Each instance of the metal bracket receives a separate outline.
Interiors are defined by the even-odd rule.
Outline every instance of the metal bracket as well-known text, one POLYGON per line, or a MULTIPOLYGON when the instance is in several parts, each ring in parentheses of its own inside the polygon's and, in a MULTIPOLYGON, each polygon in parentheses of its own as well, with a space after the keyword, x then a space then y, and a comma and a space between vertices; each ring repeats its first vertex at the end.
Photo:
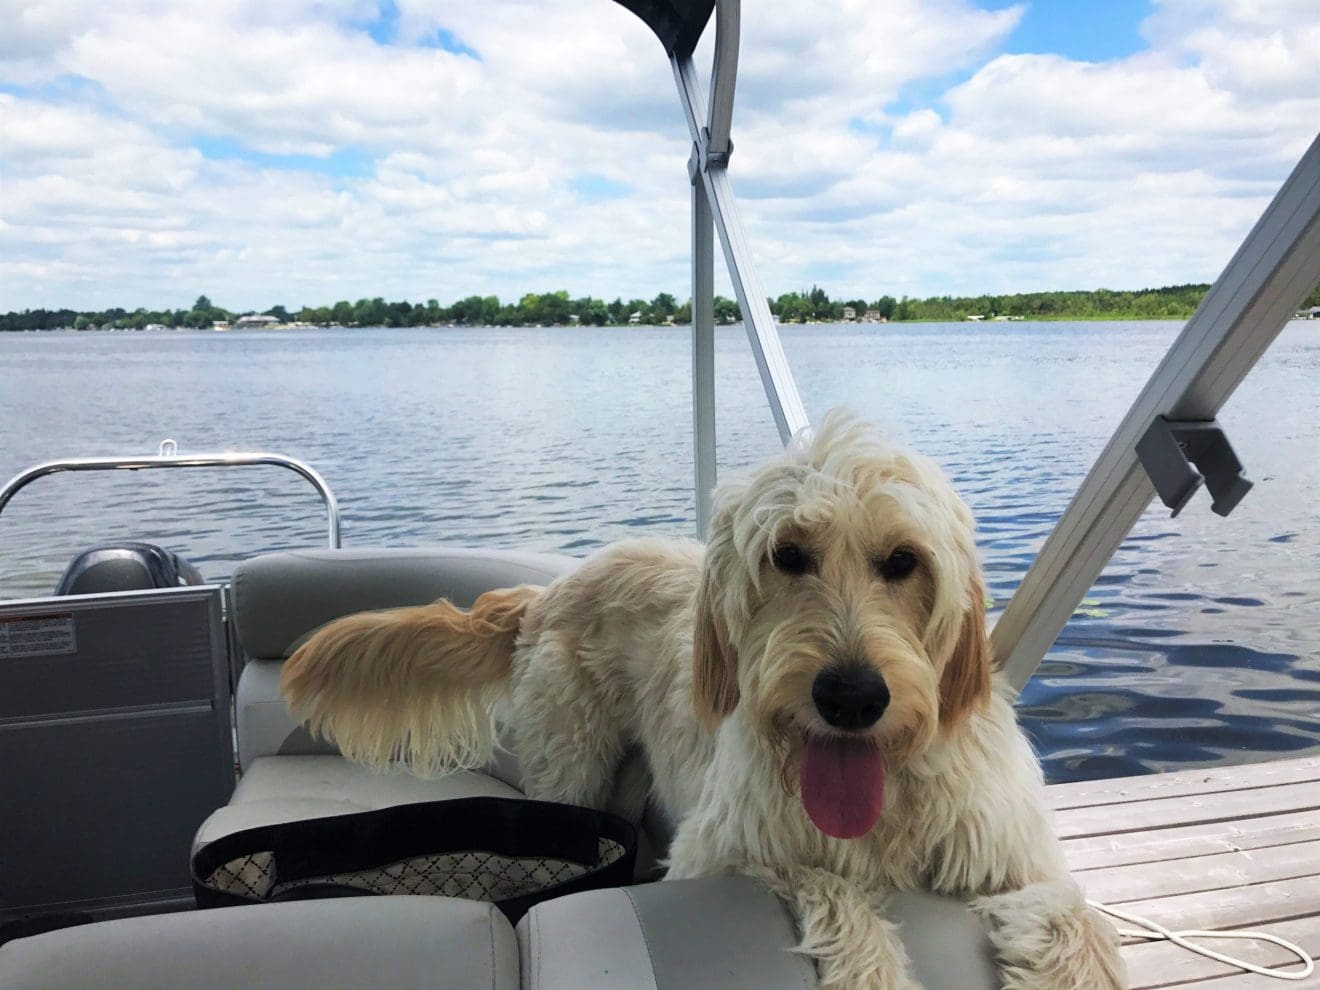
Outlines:
POLYGON ((688 172, 690 181, 694 186, 701 181, 701 173, 716 169, 727 168, 733 149, 732 139, 726 141, 727 149, 722 152, 710 152, 710 136, 707 128, 703 127, 700 130, 700 141, 694 142, 688 162, 688 172))
POLYGON ((1136 446, 1136 453, 1165 505, 1171 508, 1173 517, 1177 516, 1204 481, 1212 497, 1212 512, 1227 517, 1254 484, 1242 475, 1242 466, 1218 421, 1177 421, 1158 415, 1136 446))
POLYGON ((711 151, 711 137, 708 129, 703 128, 702 164, 705 170, 716 168, 727 168, 734 148, 734 143, 731 138, 724 140, 725 148, 721 151, 711 151))

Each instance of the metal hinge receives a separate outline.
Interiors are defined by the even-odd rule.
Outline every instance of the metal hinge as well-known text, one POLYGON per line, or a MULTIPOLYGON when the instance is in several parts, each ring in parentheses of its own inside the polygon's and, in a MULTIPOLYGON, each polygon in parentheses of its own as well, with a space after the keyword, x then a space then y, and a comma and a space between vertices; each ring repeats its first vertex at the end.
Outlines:
POLYGON ((1153 422, 1136 446, 1136 453, 1165 505, 1172 509, 1175 518, 1204 481, 1212 497, 1212 511, 1222 516, 1228 516, 1254 484, 1242 475, 1242 466, 1218 421, 1181 421, 1159 416, 1153 422))

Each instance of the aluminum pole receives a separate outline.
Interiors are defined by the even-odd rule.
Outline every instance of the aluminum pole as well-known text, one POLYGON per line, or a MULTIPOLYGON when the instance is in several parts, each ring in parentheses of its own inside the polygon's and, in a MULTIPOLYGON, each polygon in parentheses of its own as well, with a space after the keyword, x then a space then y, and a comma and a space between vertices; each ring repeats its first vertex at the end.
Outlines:
POLYGON ((693 60, 687 56, 671 60, 696 151, 699 170, 748 336, 772 413, 782 442, 787 443, 792 436, 810 424, 785 354, 759 278, 724 162, 708 157, 708 133, 699 112, 706 104, 693 60))
POLYGON ((1210 421, 1288 321, 1298 303, 1320 282, 1320 140, 1316 139, 1197 309, 1106 446, 1049 538, 992 633, 993 652, 1012 683, 1019 690, 1026 684, 1097 576, 1152 500, 1156 489, 1139 461, 1135 447, 1158 416, 1187 421, 1210 421))
POLYGON ((714 230, 712 217, 703 182, 697 172, 698 167, 695 154, 691 163, 692 243, 692 362, 695 484, 697 536, 703 540, 707 534, 712 513, 711 498, 716 479, 716 439, 715 418, 713 277, 714 249, 714 230))

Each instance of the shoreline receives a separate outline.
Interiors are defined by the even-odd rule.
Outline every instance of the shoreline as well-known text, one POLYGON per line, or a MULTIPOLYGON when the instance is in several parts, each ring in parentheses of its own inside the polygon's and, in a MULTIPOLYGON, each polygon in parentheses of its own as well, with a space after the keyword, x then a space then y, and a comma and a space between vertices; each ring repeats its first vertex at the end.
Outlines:
MULTIPOLYGON (((492 324, 446 323, 393 326, 386 324, 311 324, 301 323, 279 324, 257 327, 213 327, 209 328, 158 326, 142 328, 125 327, 87 328, 61 327, 16 329, 0 331, 0 336, 34 333, 106 334, 113 333, 139 334, 186 333, 198 334, 242 332, 275 333, 314 330, 419 330, 512 329, 543 330, 607 329, 613 330, 654 329, 689 330, 690 323, 668 323, 608 324, 584 323, 560 324, 492 324)), ((1190 317, 1164 317, 1105 315, 1101 316, 1058 316, 1005 319, 960 320, 916 319, 880 321, 775 321, 779 328, 812 327, 899 327, 912 325, 957 327, 978 326, 1002 328, 1039 324, 1075 323, 1185 323, 1190 317)), ((1316 317, 1296 316, 1289 318, 1288 323, 1320 322, 1316 317)), ((717 323, 716 328, 744 326, 741 321, 732 323, 717 323)))

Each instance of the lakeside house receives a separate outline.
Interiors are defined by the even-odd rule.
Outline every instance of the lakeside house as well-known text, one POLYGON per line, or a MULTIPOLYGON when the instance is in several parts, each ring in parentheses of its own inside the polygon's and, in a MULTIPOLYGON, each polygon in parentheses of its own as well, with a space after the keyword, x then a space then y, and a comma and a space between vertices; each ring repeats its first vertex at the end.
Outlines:
POLYGON ((843 322, 853 322, 856 318, 856 311, 854 307, 848 306, 844 306, 842 313, 842 318, 843 322))
POLYGON ((234 325, 239 329, 256 328, 270 328, 280 325, 281 321, 274 316, 258 314, 247 314, 238 318, 234 325))

